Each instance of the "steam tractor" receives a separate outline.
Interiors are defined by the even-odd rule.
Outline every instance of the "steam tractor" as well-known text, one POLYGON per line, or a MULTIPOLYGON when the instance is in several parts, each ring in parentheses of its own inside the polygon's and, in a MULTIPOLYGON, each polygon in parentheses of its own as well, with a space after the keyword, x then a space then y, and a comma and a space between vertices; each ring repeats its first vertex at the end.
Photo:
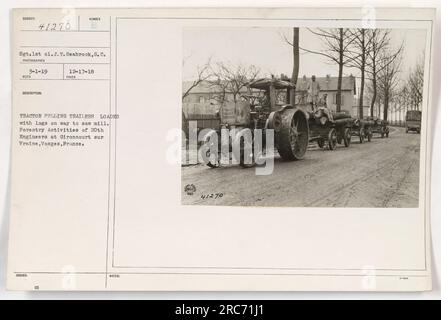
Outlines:
MULTIPOLYGON (((274 145, 282 159, 289 161, 299 160, 303 158, 307 149, 309 140, 308 114, 303 110, 290 104, 290 92, 293 86, 289 81, 273 78, 262 78, 249 83, 247 94, 242 95, 240 101, 224 101, 219 109, 220 127, 214 132, 221 138, 221 129, 229 129, 234 132, 229 138, 230 140, 228 153, 236 158, 242 167, 250 167, 255 165, 257 159, 265 156, 254 148, 254 129, 262 129, 262 146, 260 150, 266 150, 265 131, 269 129, 274 129, 274 145), (243 131, 252 132, 252 143, 244 138, 243 131), (234 144, 239 144, 240 155, 233 155, 232 148, 234 144)), ((207 165, 213 168, 219 167, 222 149, 220 145, 222 139, 218 138, 218 155, 211 155, 210 150, 206 150, 207 165)), ((205 144, 210 143, 213 131, 204 138, 205 144)))

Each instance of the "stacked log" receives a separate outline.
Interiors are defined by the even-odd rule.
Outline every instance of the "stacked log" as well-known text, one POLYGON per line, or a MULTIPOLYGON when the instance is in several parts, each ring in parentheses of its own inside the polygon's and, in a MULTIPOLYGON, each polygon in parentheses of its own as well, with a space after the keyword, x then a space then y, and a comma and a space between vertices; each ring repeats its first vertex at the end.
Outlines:
POLYGON ((388 123, 388 121, 380 119, 376 119, 375 122, 376 125, 380 126, 387 125, 388 123))
POLYGON ((371 120, 355 118, 354 120, 353 118, 353 127, 362 127, 371 126, 375 125, 375 121, 371 120))
POLYGON ((346 117, 348 118, 343 118, 335 120, 334 121, 335 125, 340 126, 346 126, 352 124, 353 120, 351 117, 346 117))
POLYGON ((328 114, 324 112, 324 110, 320 108, 314 112, 309 112, 309 121, 314 123, 318 125, 323 125, 329 121, 330 121, 336 125, 340 126, 344 126, 351 125, 354 120, 350 115, 349 113, 345 112, 340 112, 332 113, 332 122, 329 118, 328 114), (325 122, 322 121, 323 118, 326 118, 325 122))
POLYGON ((380 126, 387 125, 389 121, 378 118, 374 117, 368 117, 368 118, 363 121, 370 121, 368 122, 376 126, 380 126))
POLYGON ((329 119, 328 115, 322 110, 324 109, 319 109, 314 112, 308 112, 309 114, 309 122, 312 123, 319 125, 323 125, 330 120, 329 119), (321 122, 323 118, 324 120, 325 118, 324 122, 321 122))
POLYGON ((371 120, 360 120, 360 123, 364 126, 371 126, 375 125, 375 121, 371 120))
POLYGON ((334 113, 333 114, 333 118, 334 120, 345 119, 351 119, 351 117, 349 113, 345 112, 336 112, 334 113))
POLYGON ((335 125, 340 126, 347 126, 353 123, 353 119, 348 112, 336 112, 334 113, 333 114, 333 118, 335 125))

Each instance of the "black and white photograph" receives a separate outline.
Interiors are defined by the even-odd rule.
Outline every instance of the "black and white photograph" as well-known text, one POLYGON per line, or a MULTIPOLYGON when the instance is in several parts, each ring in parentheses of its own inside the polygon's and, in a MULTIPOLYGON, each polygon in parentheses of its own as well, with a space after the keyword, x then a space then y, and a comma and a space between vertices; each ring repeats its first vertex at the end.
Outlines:
POLYGON ((343 207, 414 208, 419 206, 420 152, 424 113, 423 101, 426 37, 426 29, 379 28, 267 27, 189 27, 183 29, 182 96, 182 203, 188 205, 256 206, 285 207, 343 207))
MULTIPOLYGON (((6 290, 33 292, 30 296, 69 291, 101 291, 107 294, 140 294, 146 290, 160 297, 168 292, 197 294, 205 298, 212 294, 291 295, 300 299, 317 294, 325 298, 338 291, 338 298, 380 295, 416 292, 440 296, 436 276, 438 231, 437 178, 440 151, 437 142, 439 83, 435 8, 383 8, 362 4, 355 8, 313 5, 309 7, 55 8, 15 8, 10 15, 10 92, 9 138, 7 202, 8 247, 3 275, 6 290)), ((184 302, 167 314, 177 317, 221 315, 221 306, 209 311, 184 302)), ((270 314, 252 305, 245 311, 254 317, 270 314)), ((233 308, 226 317, 246 315, 233 308)))

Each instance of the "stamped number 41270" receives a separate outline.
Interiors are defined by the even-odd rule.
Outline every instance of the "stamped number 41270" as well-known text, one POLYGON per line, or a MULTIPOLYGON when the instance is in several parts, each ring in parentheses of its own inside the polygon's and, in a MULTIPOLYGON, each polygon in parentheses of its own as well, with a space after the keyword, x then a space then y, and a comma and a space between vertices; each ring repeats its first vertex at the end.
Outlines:
POLYGON ((202 193, 201 198, 205 200, 206 199, 217 199, 223 197, 223 193, 212 193, 210 194, 203 194, 202 193))

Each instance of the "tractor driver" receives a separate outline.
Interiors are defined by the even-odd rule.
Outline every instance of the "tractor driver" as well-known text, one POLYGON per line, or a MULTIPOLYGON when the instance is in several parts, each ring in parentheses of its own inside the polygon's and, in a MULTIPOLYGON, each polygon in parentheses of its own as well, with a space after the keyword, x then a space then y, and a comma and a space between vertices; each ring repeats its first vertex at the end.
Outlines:
POLYGON ((312 74, 311 81, 308 86, 308 93, 311 104, 312 110, 314 112, 318 102, 320 90, 320 86, 318 82, 316 80, 316 76, 312 74))
POLYGON ((271 109, 270 102, 270 92, 269 90, 265 90, 264 95, 261 99, 260 102, 261 106, 263 110, 267 111, 271 109))

